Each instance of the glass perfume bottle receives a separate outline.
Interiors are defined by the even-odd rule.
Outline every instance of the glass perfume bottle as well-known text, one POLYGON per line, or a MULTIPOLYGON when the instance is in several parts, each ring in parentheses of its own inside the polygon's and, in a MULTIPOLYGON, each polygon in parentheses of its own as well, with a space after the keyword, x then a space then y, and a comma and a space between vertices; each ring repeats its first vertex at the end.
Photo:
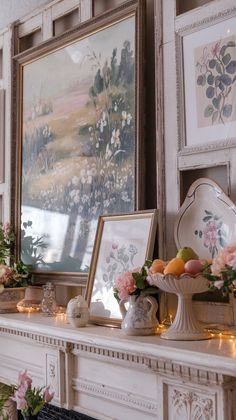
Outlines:
POLYGON ((48 316, 53 316, 56 314, 57 310, 57 306, 55 296, 55 289, 54 285, 50 282, 49 282, 44 285, 43 288, 43 298, 41 304, 41 309, 44 314, 48 316))

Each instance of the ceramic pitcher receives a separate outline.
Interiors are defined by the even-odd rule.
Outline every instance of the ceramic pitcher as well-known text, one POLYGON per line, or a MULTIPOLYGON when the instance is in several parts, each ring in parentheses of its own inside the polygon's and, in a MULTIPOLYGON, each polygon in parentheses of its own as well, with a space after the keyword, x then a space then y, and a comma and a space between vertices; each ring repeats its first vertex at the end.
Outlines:
POLYGON ((156 313, 158 308, 158 305, 154 297, 146 296, 140 296, 130 295, 127 299, 120 301, 120 308, 123 319, 121 326, 122 330, 128 335, 147 335, 154 334, 158 326, 158 321, 156 317, 156 313), (124 303, 130 302, 127 310, 124 303))

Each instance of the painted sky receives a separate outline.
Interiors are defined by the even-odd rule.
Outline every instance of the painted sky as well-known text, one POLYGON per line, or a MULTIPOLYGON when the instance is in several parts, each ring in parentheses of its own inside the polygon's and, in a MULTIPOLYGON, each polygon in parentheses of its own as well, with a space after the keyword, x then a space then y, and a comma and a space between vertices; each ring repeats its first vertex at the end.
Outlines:
POLYGON ((49 98, 52 96, 57 96, 68 88, 72 87, 76 82, 84 85, 86 80, 91 82, 98 68, 92 68, 93 61, 89 60, 89 56, 94 51, 102 64, 103 65, 108 58, 109 62, 114 47, 117 48, 117 58, 119 63, 121 51, 124 41, 129 40, 131 43, 131 48, 135 50, 135 41, 134 37, 135 29, 135 17, 132 16, 122 21, 112 25, 80 40, 36 60, 28 64, 24 65, 23 76, 23 95, 25 108, 30 103, 40 98, 49 98))

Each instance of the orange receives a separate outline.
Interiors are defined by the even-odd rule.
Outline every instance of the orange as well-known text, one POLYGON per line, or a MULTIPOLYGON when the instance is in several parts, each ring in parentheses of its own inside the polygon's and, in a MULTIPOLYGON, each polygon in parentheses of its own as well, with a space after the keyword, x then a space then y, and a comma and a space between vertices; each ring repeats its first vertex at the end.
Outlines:
POLYGON ((185 261, 180 258, 173 258, 173 259, 169 261, 169 262, 165 268, 164 270, 164 274, 173 274, 177 276, 179 276, 185 272, 185 267, 184 269, 185 261))
POLYGON ((159 259, 155 259, 155 261, 154 259, 150 268, 151 273, 154 274, 160 272, 158 273, 163 273, 165 266, 165 262, 163 260, 159 259))

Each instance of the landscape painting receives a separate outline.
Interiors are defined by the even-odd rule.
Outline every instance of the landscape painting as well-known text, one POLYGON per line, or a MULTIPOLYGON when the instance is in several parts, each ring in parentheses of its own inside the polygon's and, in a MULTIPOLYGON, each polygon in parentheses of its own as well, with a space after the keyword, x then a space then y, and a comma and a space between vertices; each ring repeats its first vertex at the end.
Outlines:
POLYGON ((136 63, 135 16, 131 15, 62 47, 22 65, 22 121, 21 136, 22 140, 21 197, 21 257, 24 262, 33 266, 34 270, 43 272, 86 273, 89 269, 97 224, 98 216, 102 214, 127 213, 135 210, 136 154, 136 63))

